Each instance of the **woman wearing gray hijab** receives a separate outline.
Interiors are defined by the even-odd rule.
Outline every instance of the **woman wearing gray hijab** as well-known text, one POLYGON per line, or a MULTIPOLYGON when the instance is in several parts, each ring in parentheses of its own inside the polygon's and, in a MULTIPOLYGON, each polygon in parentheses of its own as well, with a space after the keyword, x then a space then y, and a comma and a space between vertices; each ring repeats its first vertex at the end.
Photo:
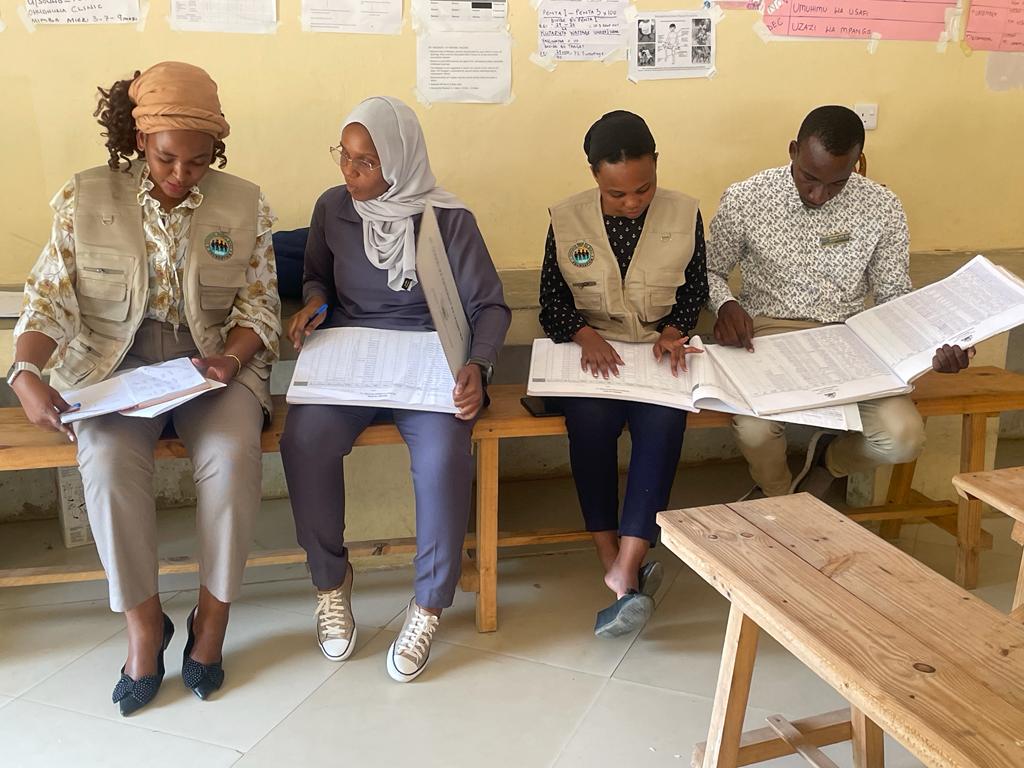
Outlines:
MULTIPOLYGON (((394 98, 373 97, 358 105, 343 125, 339 144, 330 150, 347 183, 326 191, 315 204, 305 253, 303 287, 304 308, 290 321, 289 335, 296 347, 318 326, 430 331, 434 327, 415 269, 416 234, 427 202, 435 208, 439 228, 473 335, 469 362, 457 375, 453 398, 459 414, 395 409, 391 413, 410 451, 416 507, 417 544, 415 594, 407 607, 404 627, 387 653, 387 670, 393 679, 406 683, 423 672, 442 609, 451 606, 460 573, 463 543, 469 517, 473 475, 471 431, 484 399, 484 390, 511 320, 500 282, 474 218, 461 201, 438 186, 429 164, 423 133, 413 110, 394 98)), ((370 406, 292 405, 280 445, 300 545, 305 549, 316 592, 317 641, 326 658, 340 662, 355 649, 356 627, 351 604, 353 574, 343 536, 345 515, 343 458, 381 409, 370 406)))

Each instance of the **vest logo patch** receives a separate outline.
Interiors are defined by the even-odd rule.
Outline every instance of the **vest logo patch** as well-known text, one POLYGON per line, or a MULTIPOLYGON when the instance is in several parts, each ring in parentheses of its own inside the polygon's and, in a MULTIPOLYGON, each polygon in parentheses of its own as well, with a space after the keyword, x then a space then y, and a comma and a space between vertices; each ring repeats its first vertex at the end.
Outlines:
POLYGON ((229 258, 233 255, 233 241, 227 233, 220 231, 210 233, 205 239, 205 247, 210 256, 218 260, 225 260, 229 258))
POLYGON ((593 263, 595 256, 594 247, 585 241, 578 241, 570 247, 568 254, 569 261, 574 265, 581 268, 589 266, 593 263))

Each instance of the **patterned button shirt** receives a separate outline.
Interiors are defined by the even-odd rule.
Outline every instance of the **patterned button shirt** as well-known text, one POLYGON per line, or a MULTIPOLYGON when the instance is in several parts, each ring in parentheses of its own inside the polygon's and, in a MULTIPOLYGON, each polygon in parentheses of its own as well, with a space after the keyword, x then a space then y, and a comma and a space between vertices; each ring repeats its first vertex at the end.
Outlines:
MULTIPOLYGON (((26 282, 23 310, 15 329, 15 339, 26 330, 41 332, 55 341, 58 346, 50 365, 59 365, 69 342, 79 333, 80 321, 75 294, 76 268, 74 235, 75 183, 72 178, 51 201, 55 214, 50 237, 26 282)), ((197 187, 171 211, 164 211, 150 192, 154 186, 147 166, 141 175, 138 199, 142 214, 149 269, 149 297, 145 317, 178 327, 186 324, 182 284, 192 213, 202 204, 203 196, 197 187)), ((222 331, 223 337, 237 325, 251 328, 262 340, 265 348, 257 354, 260 359, 271 364, 277 358, 281 323, 275 259, 272 244, 272 225, 276 218, 261 193, 257 218, 257 240, 246 271, 246 287, 240 290, 222 331)))
POLYGON ((911 291, 909 272, 909 236, 906 218, 900 201, 891 191, 855 173, 841 192, 818 210, 808 208, 802 204, 788 165, 762 172, 727 189, 712 224, 707 248, 710 295, 708 306, 713 311, 734 298, 726 282, 731 271, 738 263, 743 281, 738 303, 752 316, 808 320, 829 323, 842 322, 863 309, 865 298, 872 293, 879 304, 911 291))

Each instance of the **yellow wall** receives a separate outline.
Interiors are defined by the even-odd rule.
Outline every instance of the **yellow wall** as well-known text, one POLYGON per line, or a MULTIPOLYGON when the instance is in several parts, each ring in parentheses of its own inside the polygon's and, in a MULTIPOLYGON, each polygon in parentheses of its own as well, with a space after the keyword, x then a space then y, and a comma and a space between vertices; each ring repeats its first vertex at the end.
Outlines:
MULTIPOLYGON (((590 183, 580 146, 585 128, 606 109, 629 108, 647 117, 660 144, 662 183, 700 196, 708 221, 726 184, 786 160, 786 146, 807 109, 822 103, 878 102, 880 127, 867 138, 871 175, 895 189, 909 210, 914 249, 1007 247, 1024 245, 1024 91, 993 93, 985 87, 986 53, 965 57, 956 46, 940 56, 930 44, 883 42, 872 56, 862 42, 765 44, 750 30, 757 14, 732 10, 719 26, 718 76, 711 80, 654 82, 637 85, 625 81, 625 64, 562 64, 551 74, 528 62, 535 47, 535 15, 525 0, 511 0, 514 47, 514 102, 508 106, 439 104, 427 109, 413 102, 423 121, 437 176, 474 208, 499 267, 539 265, 548 204, 590 183)), ((413 101, 415 40, 408 26, 401 37, 301 33, 298 22, 299 0, 280 0, 281 29, 271 36, 170 32, 166 20, 168 0, 153 0, 145 31, 114 27, 38 28, 30 34, 16 18, 16 0, 0 0, 0 13, 9 27, 0 37, 0 86, 4 115, 0 125, 0 282, 20 281, 49 233, 48 198, 76 170, 104 162, 105 154, 92 116, 95 87, 162 59, 181 59, 206 67, 220 83, 225 112, 234 129, 228 141, 229 170, 262 184, 285 229, 305 225, 317 194, 340 179, 326 152, 346 111, 362 97, 383 92, 413 101)), ((652 9, 681 6, 644 0, 640 6, 652 9)))

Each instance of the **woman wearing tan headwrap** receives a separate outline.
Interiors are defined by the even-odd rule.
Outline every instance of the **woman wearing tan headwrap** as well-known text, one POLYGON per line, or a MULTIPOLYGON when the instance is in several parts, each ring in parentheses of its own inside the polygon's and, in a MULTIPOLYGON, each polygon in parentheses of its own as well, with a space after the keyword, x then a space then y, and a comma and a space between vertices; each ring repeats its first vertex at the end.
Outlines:
POLYGON ((230 128, 222 115, 216 84, 203 69, 169 61, 101 90, 97 114, 110 156, 108 165, 78 173, 54 198, 55 217, 50 239, 27 281, 25 305, 16 328, 16 360, 8 379, 30 420, 41 428, 60 431, 76 442, 90 523, 109 582, 111 608, 127 613, 128 655, 112 697, 126 716, 155 697, 164 673, 163 654, 174 631, 159 599, 153 449, 169 421, 188 448, 195 467, 200 584, 198 605, 190 612, 181 673, 185 684, 203 700, 223 684, 222 651, 230 603, 238 595, 249 545, 252 519, 260 503, 261 429, 270 411, 268 380, 280 333, 280 308, 271 239, 273 215, 257 185, 212 169, 226 165, 224 142, 230 128), (188 356, 203 374, 228 385, 151 419, 112 414, 62 425, 60 414, 70 408, 60 392, 99 382, 129 368, 188 356), (40 370, 52 364, 49 385, 40 370))

